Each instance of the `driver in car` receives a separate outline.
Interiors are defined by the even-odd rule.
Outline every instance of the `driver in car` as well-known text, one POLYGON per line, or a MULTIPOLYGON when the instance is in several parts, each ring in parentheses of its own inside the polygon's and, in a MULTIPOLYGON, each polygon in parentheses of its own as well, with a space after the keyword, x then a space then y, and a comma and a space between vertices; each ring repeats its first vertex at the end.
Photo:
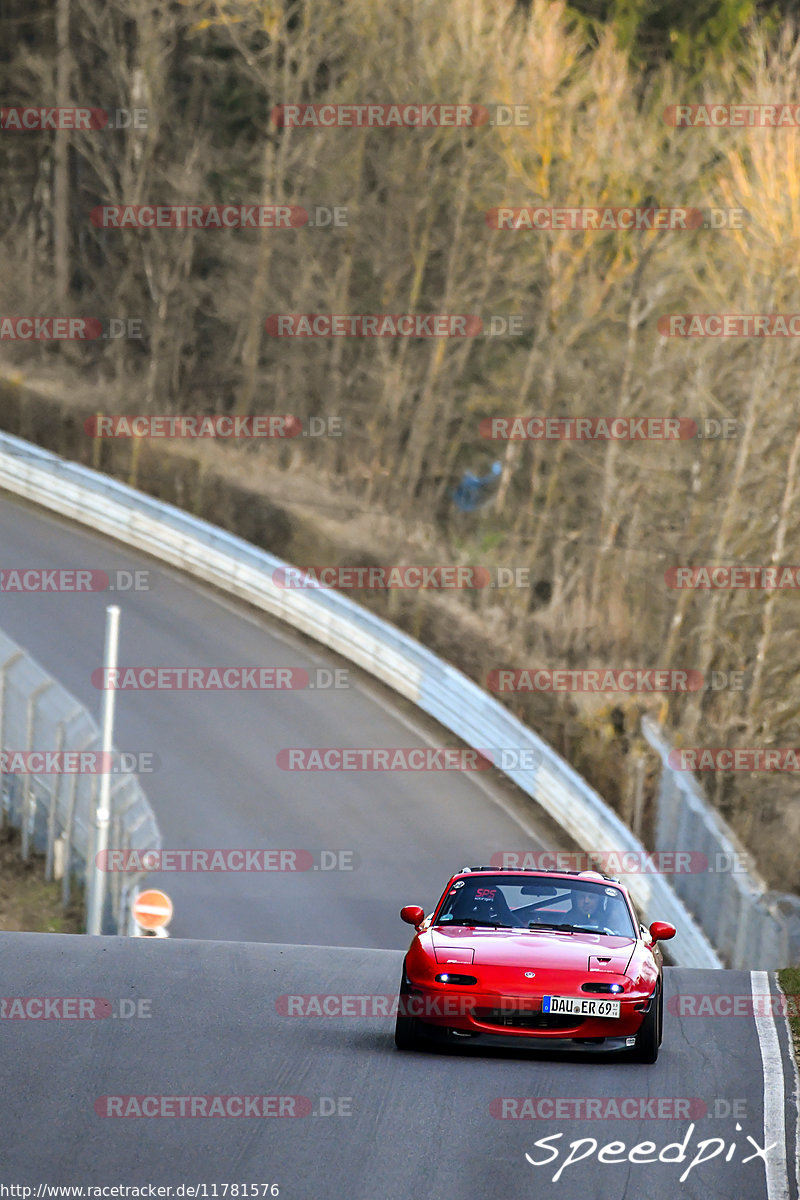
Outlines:
POLYGON ((577 924, 594 926, 601 928, 605 925, 604 900, 601 894, 596 891, 580 891, 573 894, 569 916, 577 924))

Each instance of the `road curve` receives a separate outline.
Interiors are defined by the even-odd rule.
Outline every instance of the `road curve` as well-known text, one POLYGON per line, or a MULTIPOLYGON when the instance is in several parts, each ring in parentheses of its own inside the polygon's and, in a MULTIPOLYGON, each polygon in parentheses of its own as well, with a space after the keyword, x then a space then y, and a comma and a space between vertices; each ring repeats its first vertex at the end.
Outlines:
MULTIPOLYGON (((437 734, 431 722, 414 712, 405 717, 389 693, 364 673, 349 668, 348 689, 257 692, 118 692, 116 745, 158 755, 159 770, 140 777, 160 824, 166 848, 276 848, 355 851, 357 870, 280 873, 173 873, 150 876, 174 899, 176 914, 171 928, 174 936, 402 948, 406 930, 396 919, 400 903, 433 904, 451 871, 505 849, 557 847, 555 829, 528 800, 468 772, 289 772, 276 766, 277 751, 291 746, 420 747, 437 734)), ((120 664, 144 666, 251 666, 348 667, 301 636, 110 540, 5 496, 0 499, 0 563, 5 567, 148 571, 149 590, 121 593, 0 593, 0 625, 97 716, 102 694, 91 684, 91 669, 101 666, 105 605, 116 601, 121 607, 120 664)))
MULTIPOLYGON (((505 848, 553 845, 535 813, 468 774, 295 774, 278 769, 275 754, 283 746, 423 746, 429 724, 402 714, 369 679, 351 671, 347 690, 258 693, 120 692, 117 744, 159 755, 160 769, 144 781, 169 847, 352 848, 360 859, 354 872, 157 876, 177 902, 170 941, 7 934, 1 936, 0 1180, 18 1185, 205 1186, 278 1184, 282 1198, 448 1198, 464 1193, 490 1200, 557 1196, 561 1200, 653 1200, 671 1192, 704 1200, 796 1200, 797 1106, 785 1021, 728 1015, 720 1001, 710 1001, 711 1015, 692 1015, 698 997, 747 996, 757 985, 747 972, 666 971, 665 1047, 655 1067, 488 1051, 401 1054, 393 1049, 391 1017, 382 1015, 395 992, 409 932, 396 918, 400 902, 432 903, 451 869, 505 848), (279 1117, 113 1117, 127 1097, 157 1097, 296 1097, 279 1117), (93 1019, 37 1019, 36 999, 25 1020, 8 1007, 13 998, 96 997, 93 1019), (300 996, 350 996, 352 1016, 293 1016, 300 996), (671 1154, 682 1161, 630 1162, 635 1145, 640 1158, 671 1154), (779 1125, 780 1135, 764 1161, 753 1148, 767 1146, 779 1125)), ((343 666, 299 637, 134 553, 26 506, 0 499, 0 560, 3 566, 148 570, 150 589, 117 597, 122 609, 121 662, 131 665, 343 666)), ((100 662, 105 594, 2 594, 0 624, 92 710, 100 709, 90 670, 100 662)), ((179 1112, 183 1101, 165 1102, 165 1112, 179 1112)))
MULTIPOLYGON (((558 1060, 508 1052, 400 1053, 393 1046, 391 1017, 380 1015, 289 1016, 291 996, 381 996, 394 995, 403 959, 398 951, 153 939, 78 938, 61 935, 5 934, 0 939, 2 997, 97 997, 94 1019, 3 1019, 0 1062, 0 1178, 19 1184, 206 1186, 277 1183, 283 1200, 420 1200, 557 1198, 561 1200, 650 1200, 676 1194, 695 1200, 794 1200, 797 1108, 791 1089, 785 1023, 774 1024, 781 1058, 769 1081, 785 1111, 786 1144, 767 1151, 770 1165, 785 1157, 785 1189, 767 1191, 765 1163, 751 1145, 765 1146, 762 1057, 753 1017, 676 1016, 677 997, 751 992, 749 973, 666 970, 665 1046, 656 1065, 558 1060), (630 1117, 501 1118, 503 1099, 564 1100, 570 1113, 588 1098, 614 1099, 630 1117), (179 1100, 164 1104, 152 1097, 216 1097, 232 1116, 180 1116, 179 1100), (284 1116, 238 1116, 246 1097, 298 1097, 283 1102, 284 1116), (632 1149, 643 1143, 639 1156, 684 1159, 647 1164, 627 1161, 632 1149), (112 1116, 138 1109, 164 1115, 112 1116)), ((281 1112, 279 1099, 264 1111, 281 1112)))

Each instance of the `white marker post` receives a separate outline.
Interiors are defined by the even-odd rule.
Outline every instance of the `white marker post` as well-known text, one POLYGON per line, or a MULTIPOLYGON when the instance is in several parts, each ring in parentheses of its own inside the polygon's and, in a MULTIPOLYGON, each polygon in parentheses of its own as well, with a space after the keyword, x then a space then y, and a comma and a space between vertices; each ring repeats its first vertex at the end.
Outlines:
POLYGON ((115 696, 115 688, 107 686, 117 668, 120 610, 118 606, 107 606, 106 611, 104 666, 103 676, 104 688, 102 711, 102 755, 101 766, 110 768, 101 772, 99 793, 95 817, 96 837, 94 866, 91 877, 87 922, 87 934, 100 935, 105 898, 106 872, 98 866, 97 858, 107 851, 110 821, 111 755, 112 751, 115 696))

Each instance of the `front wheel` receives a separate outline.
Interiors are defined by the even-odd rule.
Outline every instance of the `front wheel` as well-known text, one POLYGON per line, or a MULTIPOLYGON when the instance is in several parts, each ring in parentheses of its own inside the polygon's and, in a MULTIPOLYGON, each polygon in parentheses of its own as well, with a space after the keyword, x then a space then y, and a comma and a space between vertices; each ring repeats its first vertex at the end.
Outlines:
POLYGON ((661 988, 657 986, 656 991, 651 1002, 650 1007, 636 1036, 636 1043, 631 1055, 633 1061, 649 1064, 656 1063, 658 1056, 661 1037, 662 1003, 661 988))
POLYGON ((398 1013, 396 1021, 395 1032, 395 1044, 398 1050, 413 1050, 419 1047, 419 1038, 416 1032, 416 1022, 414 1017, 402 1016, 398 1013))
POLYGON ((420 1039, 417 1030, 417 1019, 404 1011, 410 994, 410 990, 404 965, 403 974, 400 986, 395 1031, 395 1046, 401 1050, 413 1050, 419 1047, 420 1039))

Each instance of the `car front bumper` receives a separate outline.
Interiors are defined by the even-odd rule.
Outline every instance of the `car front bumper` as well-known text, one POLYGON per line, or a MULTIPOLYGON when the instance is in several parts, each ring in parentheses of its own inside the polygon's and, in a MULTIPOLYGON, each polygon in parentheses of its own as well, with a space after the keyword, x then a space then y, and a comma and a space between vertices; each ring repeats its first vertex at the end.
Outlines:
POLYGON ((474 1044, 478 1038, 518 1045, 523 1042, 543 1048, 569 1048, 607 1052, 630 1047, 627 1039, 636 1037, 652 1001, 652 995, 630 993, 619 997, 621 1007, 619 1018, 565 1016, 542 1013, 542 995, 512 997, 496 993, 470 992, 454 989, 430 989, 412 985, 400 998, 400 1012, 415 1019, 415 1027, 420 1035, 474 1044))

